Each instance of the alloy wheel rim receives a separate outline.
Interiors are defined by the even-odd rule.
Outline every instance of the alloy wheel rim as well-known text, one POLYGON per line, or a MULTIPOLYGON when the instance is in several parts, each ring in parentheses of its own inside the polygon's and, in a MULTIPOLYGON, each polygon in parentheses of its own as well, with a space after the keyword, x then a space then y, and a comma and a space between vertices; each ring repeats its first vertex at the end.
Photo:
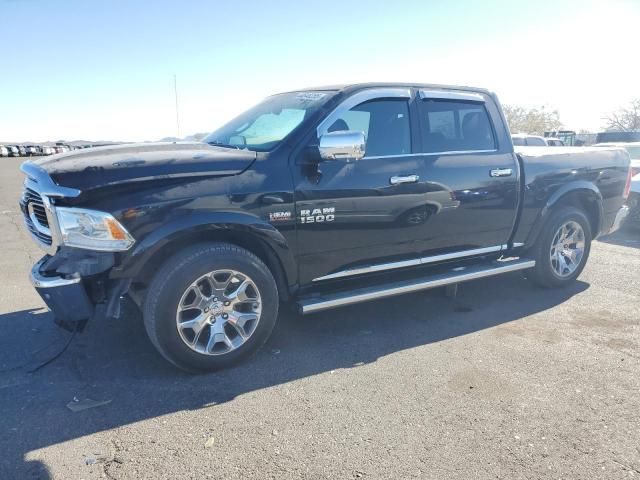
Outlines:
POLYGON ((260 293, 254 281, 244 273, 228 269, 211 271, 200 277, 187 287, 180 299, 176 314, 176 325, 180 338, 190 349, 198 353, 208 355, 222 355, 238 349, 248 341, 255 331, 260 320, 262 304, 260 293))
POLYGON ((561 225, 555 234, 551 243, 550 254, 550 259, 552 268, 555 274, 562 278, 568 277, 572 275, 580 265, 584 255, 585 245, 585 236, 584 231, 580 224, 574 221, 568 221, 561 225))

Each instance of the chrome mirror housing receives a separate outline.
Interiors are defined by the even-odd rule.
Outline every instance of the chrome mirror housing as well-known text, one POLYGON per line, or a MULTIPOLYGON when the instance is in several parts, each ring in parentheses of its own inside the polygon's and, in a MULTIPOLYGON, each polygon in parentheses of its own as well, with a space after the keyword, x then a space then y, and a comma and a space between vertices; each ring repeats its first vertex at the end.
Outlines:
POLYGON ((365 154, 365 148, 366 140, 363 132, 355 131, 337 131, 323 134, 320 138, 319 145, 319 152, 322 160, 339 160, 354 161, 362 159, 365 154))

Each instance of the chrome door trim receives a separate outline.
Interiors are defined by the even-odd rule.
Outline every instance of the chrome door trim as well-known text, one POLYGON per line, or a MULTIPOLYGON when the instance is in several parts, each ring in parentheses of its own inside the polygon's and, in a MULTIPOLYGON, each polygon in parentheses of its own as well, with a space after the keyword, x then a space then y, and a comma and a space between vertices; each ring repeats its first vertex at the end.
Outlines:
POLYGON ((422 264, 429 264, 449 260, 465 257, 485 254, 497 252, 506 249, 508 245, 504 244, 500 245, 462 251, 425 257, 420 258, 422 264))
POLYGON ((358 105, 367 101, 383 98, 402 98, 411 99, 411 90, 408 88, 373 88, 360 91, 348 97, 333 110, 318 126, 316 130, 318 138, 325 134, 330 126, 345 112, 358 105))
POLYGON ((507 244, 462 251, 401 261, 366 266, 353 268, 340 271, 313 279, 314 282, 376 272, 401 268, 412 266, 425 265, 455 259, 497 252, 506 249, 507 244))
POLYGON ((459 91, 439 90, 419 89, 419 99, 441 99, 452 100, 471 101, 485 103, 485 98, 481 94, 477 93, 459 91))
POLYGON ((476 150, 454 151, 428 152, 418 153, 404 154, 400 154, 377 156, 366 156, 361 160, 375 159, 415 157, 418 156, 433 156, 456 155, 470 154, 487 153, 496 153, 499 151, 495 149, 488 150, 476 150))

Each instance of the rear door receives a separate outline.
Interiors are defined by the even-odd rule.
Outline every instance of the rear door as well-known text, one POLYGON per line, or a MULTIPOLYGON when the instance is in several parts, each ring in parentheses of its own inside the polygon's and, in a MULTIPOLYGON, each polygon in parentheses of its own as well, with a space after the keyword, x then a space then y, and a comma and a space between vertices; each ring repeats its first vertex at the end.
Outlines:
POLYGON ((493 123, 491 119, 502 119, 501 114, 491 96, 482 93, 425 89, 419 92, 418 106, 421 136, 420 150, 425 164, 425 180, 433 186, 433 192, 430 196, 437 210, 427 220, 424 248, 425 263, 438 260, 440 254, 449 254, 444 258, 453 258, 493 252, 503 249, 511 234, 517 214, 519 182, 519 169, 512 147, 509 134, 502 121, 493 123))

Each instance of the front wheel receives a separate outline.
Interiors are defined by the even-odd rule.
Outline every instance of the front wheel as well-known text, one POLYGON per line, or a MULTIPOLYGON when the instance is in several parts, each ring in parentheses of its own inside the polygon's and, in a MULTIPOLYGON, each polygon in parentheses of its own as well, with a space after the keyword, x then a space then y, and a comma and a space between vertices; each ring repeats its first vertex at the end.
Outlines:
POLYGON ((178 367, 190 371, 209 371, 227 367, 235 364, 261 347, 268 338, 276 322, 278 311, 278 294, 275 281, 270 271, 261 260, 249 251, 230 244, 217 243, 196 245, 177 254, 166 262, 156 274, 149 287, 143 310, 145 327, 152 343, 165 358, 178 367))
POLYGON ((561 287, 572 283, 580 274, 584 268, 590 252, 592 234, 589 220, 581 210, 573 207, 562 207, 553 213, 544 226, 531 252, 537 266, 528 272, 528 277, 535 283, 544 287, 561 287))

